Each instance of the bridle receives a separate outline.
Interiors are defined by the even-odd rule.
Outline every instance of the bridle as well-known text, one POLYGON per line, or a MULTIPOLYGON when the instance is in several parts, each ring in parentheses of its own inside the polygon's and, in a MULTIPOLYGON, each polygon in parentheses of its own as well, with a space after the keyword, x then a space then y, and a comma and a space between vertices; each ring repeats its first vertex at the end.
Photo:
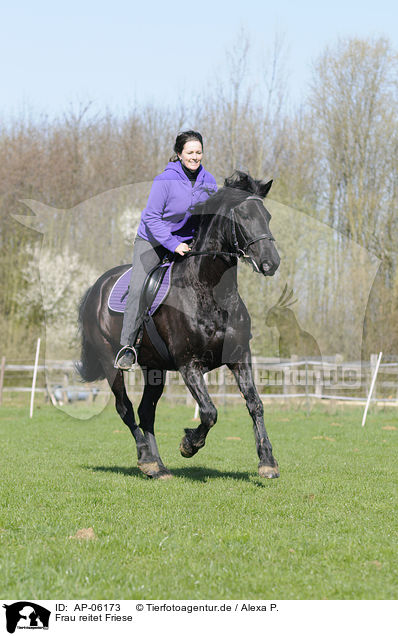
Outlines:
MULTIPOLYGON (((208 255, 213 255, 215 259, 218 256, 226 256, 238 258, 243 258, 249 261, 256 272, 260 273, 260 270, 257 264, 251 256, 246 253, 247 249, 253 244, 261 240, 276 241, 271 233, 271 232, 262 234, 255 238, 246 241, 241 249, 239 245, 237 232, 237 228, 240 227, 236 220, 235 210, 240 204, 231 209, 231 227, 232 243, 235 249, 235 252, 212 251, 194 251, 187 252, 184 256, 184 258, 195 256, 208 255)), ((242 203, 248 200, 257 200, 262 201, 262 197, 258 195, 249 195, 242 203)), ((241 236, 245 242, 245 237, 240 229, 241 236)))
MULTIPOLYGON (((252 257, 246 253, 247 249, 253 244, 261 240, 276 241, 271 233, 272 232, 265 233, 258 236, 253 239, 248 240, 247 239, 242 248, 240 249, 237 234, 237 227, 242 227, 236 223, 235 208, 232 208, 231 212, 232 224, 232 241, 237 253, 239 258, 241 257, 249 261, 252 265, 254 270, 259 273, 260 271, 258 266, 252 257)), ((251 195, 244 200, 246 201, 252 199, 252 201, 256 199, 262 201, 262 198, 258 195, 251 195)), ((241 229, 240 233, 243 239, 246 240, 241 229)))

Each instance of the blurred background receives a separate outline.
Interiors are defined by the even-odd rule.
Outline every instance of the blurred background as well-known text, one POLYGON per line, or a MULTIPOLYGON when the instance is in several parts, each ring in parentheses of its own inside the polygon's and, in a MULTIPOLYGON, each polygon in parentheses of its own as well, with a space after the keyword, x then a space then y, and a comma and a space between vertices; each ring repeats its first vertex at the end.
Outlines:
POLYGON ((275 6, 250 0, 238 12, 225 2, 196 4, 174 3, 172 8, 154 4, 151 10, 118 0, 114 3, 72 2, 61 8, 46 2, 18 2, 5 8, 0 28, 2 83, 0 102, 0 307, 0 353, 10 363, 33 363, 38 336, 47 341, 47 359, 73 360, 78 356, 77 305, 80 297, 105 269, 130 260, 135 230, 153 179, 167 164, 177 131, 192 127, 204 135, 204 165, 220 183, 236 169, 250 172, 255 178, 274 178, 268 206, 273 218, 270 224, 282 256, 282 266, 273 280, 254 275, 248 267, 239 267, 240 289, 254 321, 252 347, 254 355, 280 358, 281 312, 266 320, 287 285, 297 301, 291 311, 300 330, 313 336, 323 358, 339 355, 344 360, 367 360, 380 351, 392 361, 398 360, 398 179, 398 45, 395 7, 389 2, 338 2, 327 8, 306 1, 299 6, 286 0, 275 6))

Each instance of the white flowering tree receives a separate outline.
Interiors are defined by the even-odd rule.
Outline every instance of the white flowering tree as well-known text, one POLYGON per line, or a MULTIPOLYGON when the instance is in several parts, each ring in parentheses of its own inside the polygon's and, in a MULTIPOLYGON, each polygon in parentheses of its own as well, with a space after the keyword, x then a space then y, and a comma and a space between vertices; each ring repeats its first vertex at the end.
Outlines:
POLYGON ((84 292, 96 280, 96 271, 87 263, 82 261, 78 254, 72 252, 68 246, 64 246, 60 252, 49 248, 36 247, 29 249, 31 263, 22 270, 21 274, 26 286, 18 292, 18 303, 20 317, 26 317, 33 313, 37 315, 44 313, 44 319, 46 328, 47 348, 51 334, 62 350, 75 349, 78 343, 77 320, 77 310, 80 299, 84 292))
POLYGON ((135 238, 140 220, 141 210, 137 208, 132 208, 128 207, 119 215, 118 226, 123 237, 123 241, 125 245, 132 246, 135 238))
MULTIPOLYGON (((59 372, 52 371, 52 366, 46 363, 55 360, 76 361, 80 359, 80 335, 78 331, 78 309, 80 300, 87 289, 94 284, 98 277, 108 269, 131 260, 132 248, 141 213, 149 194, 151 182, 124 186, 107 191, 81 202, 71 209, 56 208, 32 199, 24 199, 23 203, 32 211, 33 215, 12 215, 22 224, 41 233, 43 237, 42 244, 29 249, 29 266, 24 267, 21 273, 24 286, 17 291, 18 316, 30 324, 42 324, 45 328, 45 370, 47 387, 59 383, 59 372)), ((83 418, 99 413, 104 407, 103 401, 97 400, 90 406, 90 415, 77 415, 83 418)), ((69 373, 68 380, 70 385, 77 385, 82 380, 77 373, 69 373)), ((62 410, 76 416, 66 403, 59 406, 62 410)))

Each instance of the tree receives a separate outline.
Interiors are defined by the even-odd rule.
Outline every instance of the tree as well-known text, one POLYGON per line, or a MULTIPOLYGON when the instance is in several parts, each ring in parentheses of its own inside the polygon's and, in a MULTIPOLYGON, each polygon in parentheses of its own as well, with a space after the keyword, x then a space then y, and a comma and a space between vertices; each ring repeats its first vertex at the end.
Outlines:
POLYGON ((21 270, 21 275, 24 285, 18 292, 18 299, 17 306, 20 319, 30 322, 44 322, 48 333, 54 333, 54 339, 58 344, 58 351, 67 350, 77 344, 79 340, 77 330, 77 310, 80 298, 87 285, 87 281, 95 281, 96 273, 88 263, 84 263, 77 253, 72 253, 66 245, 61 251, 37 247, 27 249, 31 262, 21 270))
POLYGON ((309 99, 318 147, 318 164, 323 178, 320 184, 318 208, 325 210, 325 220, 346 235, 373 251, 381 259, 388 249, 388 241, 392 239, 391 224, 396 228, 397 216, 396 186, 392 188, 392 180, 396 166, 396 152, 398 140, 398 57, 391 49, 390 43, 386 39, 370 40, 349 39, 340 41, 335 49, 328 48, 315 64, 314 77, 309 99))

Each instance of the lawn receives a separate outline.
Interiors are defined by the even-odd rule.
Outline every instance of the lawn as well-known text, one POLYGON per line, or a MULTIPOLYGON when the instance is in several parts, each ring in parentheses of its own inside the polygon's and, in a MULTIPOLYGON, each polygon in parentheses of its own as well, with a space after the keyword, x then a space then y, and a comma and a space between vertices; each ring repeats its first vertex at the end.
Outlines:
POLYGON ((261 480, 257 474, 257 460, 251 422, 244 406, 220 410, 217 426, 210 432, 205 448, 191 459, 183 459, 177 450, 184 426, 192 426, 193 408, 160 405, 158 415, 158 441, 163 459, 175 477, 167 481, 150 481, 136 469, 136 453, 132 437, 110 405, 101 415, 88 420, 76 420, 47 405, 37 409, 33 420, 28 419, 27 408, 4 406, 0 410, 1 461, 0 572, 1 598, 72 599, 392 599, 398 596, 397 502, 398 464, 398 427, 395 409, 370 413, 365 428, 360 427, 362 411, 355 408, 331 412, 318 408, 307 417, 303 411, 266 407, 266 424, 282 474, 279 480, 261 480))

